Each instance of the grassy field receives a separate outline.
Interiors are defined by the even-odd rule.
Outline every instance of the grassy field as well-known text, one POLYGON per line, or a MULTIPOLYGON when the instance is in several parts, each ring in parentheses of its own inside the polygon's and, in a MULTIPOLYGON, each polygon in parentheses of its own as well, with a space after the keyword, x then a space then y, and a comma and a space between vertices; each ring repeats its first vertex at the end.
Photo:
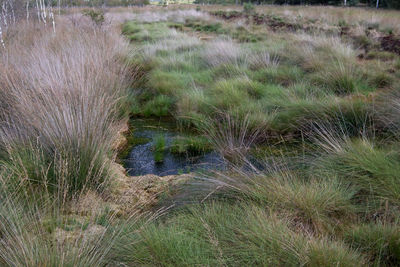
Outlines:
MULTIPOLYGON (((106 11, 74 9, 66 10, 55 18, 55 25, 23 20, 10 26, 1 34, 0 66, 0 266, 15 266, 396 266, 400 265, 400 120, 400 11, 331 7, 225 6, 169 5, 110 9, 106 11), (225 159, 229 167, 225 170, 161 177, 152 176, 128 177, 119 162, 121 152, 131 142, 129 120, 152 118, 173 123, 183 132, 191 132, 190 137, 176 139, 170 149, 175 154, 194 153, 215 150, 225 159)), ((155 143, 155 152, 167 150, 164 137, 159 136, 155 143)))

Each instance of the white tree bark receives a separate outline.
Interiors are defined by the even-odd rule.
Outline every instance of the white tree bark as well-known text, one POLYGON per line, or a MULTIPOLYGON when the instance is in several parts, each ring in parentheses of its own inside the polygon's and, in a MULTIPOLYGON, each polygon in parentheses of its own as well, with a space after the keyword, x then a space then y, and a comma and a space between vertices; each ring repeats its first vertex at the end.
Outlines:
POLYGON ((26 4, 26 19, 28 23, 29 20, 29 1, 27 1, 26 4))
POLYGON ((0 23, 0 43, 3 48, 5 48, 5 44, 3 39, 3 35, 1 25, 0 23))
POLYGON ((38 0, 36 0, 36 4, 37 14, 38 20, 40 23, 40 11, 39 7, 38 0))
POLYGON ((49 17, 52 21, 52 25, 54 33, 56 32, 55 20, 52 6, 50 5, 49 11, 50 9, 49 16, 49 17))

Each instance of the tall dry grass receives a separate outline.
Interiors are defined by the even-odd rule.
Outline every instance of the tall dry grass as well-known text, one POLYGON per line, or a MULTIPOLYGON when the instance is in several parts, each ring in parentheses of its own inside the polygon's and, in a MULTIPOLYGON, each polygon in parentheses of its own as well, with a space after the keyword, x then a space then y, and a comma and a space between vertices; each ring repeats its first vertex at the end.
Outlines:
POLYGON ((121 37, 118 29, 111 24, 97 25, 88 18, 76 14, 58 17, 56 31, 42 24, 21 22, 7 29, 5 48, 0 50, 0 266, 102 266, 110 263, 109 252, 118 233, 112 226, 115 222, 115 211, 108 211, 105 206, 97 208, 103 200, 97 196, 92 202, 90 211, 79 211, 79 203, 86 191, 102 193, 115 174, 113 166, 116 154, 115 148, 125 119, 123 111, 124 103, 133 74, 126 62, 130 54, 127 42, 121 37))
POLYGON ((27 183, 44 183, 48 188, 57 189, 63 188, 70 194, 87 187, 102 188, 110 176, 110 165, 114 157, 112 149, 117 139, 120 125, 119 111, 121 98, 127 94, 128 78, 128 69, 123 59, 128 55, 127 43, 111 28, 97 26, 85 19, 75 20, 60 17, 56 32, 40 25, 21 23, 9 31, 6 49, 0 52, 0 93, 1 97, 0 126, 0 147, 5 153, 4 166, 12 169, 20 177, 27 177, 27 183))
POLYGON ((230 64, 239 65, 243 59, 243 52, 238 44, 234 43, 231 39, 217 39, 207 44, 202 56, 206 64, 212 67, 215 67, 224 64, 230 64))

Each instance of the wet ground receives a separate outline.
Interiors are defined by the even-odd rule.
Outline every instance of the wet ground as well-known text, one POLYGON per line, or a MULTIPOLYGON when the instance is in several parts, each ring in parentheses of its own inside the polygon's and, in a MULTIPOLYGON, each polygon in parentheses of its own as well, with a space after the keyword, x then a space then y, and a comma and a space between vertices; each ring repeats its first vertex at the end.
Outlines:
POLYGON ((195 156, 185 155, 177 155, 170 152, 169 149, 175 137, 179 136, 180 134, 171 122, 163 122, 151 119, 142 120, 138 119, 133 121, 133 132, 134 138, 141 140, 141 143, 134 146, 125 160, 125 167, 129 175, 134 176, 150 174, 153 174, 161 176, 171 175, 203 170, 216 169, 221 169, 225 167, 224 160, 215 152, 210 152, 195 156), (155 162, 154 149, 155 138, 161 135, 165 138, 166 148, 163 154, 163 160, 160 162, 155 162))

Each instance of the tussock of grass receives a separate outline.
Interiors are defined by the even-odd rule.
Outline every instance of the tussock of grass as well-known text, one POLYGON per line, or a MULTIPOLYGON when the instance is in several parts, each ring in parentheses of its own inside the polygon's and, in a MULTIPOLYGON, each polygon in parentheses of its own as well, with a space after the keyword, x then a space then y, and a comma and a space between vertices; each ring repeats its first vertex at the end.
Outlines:
POLYGON ((400 250, 400 233, 397 225, 386 225, 381 223, 360 225, 350 230, 346 234, 345 239, 352 247, 365 253, 369 256, 369 260, 375 265, 383 264, 387 266, 394 265, 398 265, 400 260, 399 256, 400 250))
POLYGON ((242 81, 234 80, 222 80, 217 82, 211 90, 211 97, 213 100, 213 105, 221 109, 228 109, 232 107, 238 106, 242 104, 244 100, 248 99, 249 97, 248 91, 246 90, 245 86, 242 81))
POLYGON ((373 73, 372 73, 369 78, 369 83, 373 86, 377 88, 386 88, 391 86, 392 85, 394 80, 393 77, 389 74, 385 72, 381 72, 377 71, 373 73))
POLYGON ((249 65, 250 69, 256 70, 262 68, 275 67, 279 65, 279 56, 275 55, 271 55, 268 51, 263 51, 252 54, 248 57, 250 57, 249 61, 249 65))
POLYGON ((265 124, 257 125, 252 125, 248 115, 241 117, 239 113, 235 116, 228 114, 230 113, 222 112, 217 110, 217 111, 213 113, 212 117, 202 118, 199 120, 194 120, 195 125, 199 128, 210 141, 218 152, 227 159, 233 161, 241 160, 246 155, 253 144, 255 142, 260 138, 262 138, 263 132, 262 130, 265 124))
POLYGON ((309 262, 305 265, 310 266, 365 266, 365 261, 364 257, 359 254, 356 250, 350 250, 346 245, 341 242, 337 242, 326 240, 320 240, 312 242, 311 241, 309 255, 309 262))
MULTIPOLYGON (((40 197, 26 199, 23 195, 19 196, 2 185, 9 177, 1 175, 2 186, 0 188, 1 193, 0 202, 0 231, 1 235, 0 254, 0 263, 5 266, 72 266, 76 265, 83 266, 94 266, 103 265, 109 262, 109 254, 113 243, 119 233, 109 226, 101 226, 96 221, 95 216, 77 216, 76 219, 65 214, 64 210, 67 206, 59 206, 59 202, 55 202, 47 195, 42 193, 40 197)), ((109 213, 104 215, 107 220, 113 221, 113 215, 109 213)), ((25 186, 22 190, 28 190, 25 186)))
MULTIPOLYGON (((7 53, 2 54, 1 60, 4 67, 0 68, 2 80, 2 95, 12 103, 19 103, 2 110, 2 123, 0 129, 1 145, 8 154, 4 164, 15 170, 19 177, 26 177, 28 181, 49 187, 52 191, 65 190, 72 194, 87 187, 100 188, 111 176, 109 169, 119 125, 119 98, 126 96, 127 80, 127 68, 122 59, 127 51, 126 43, 113 32, 108 33, 95 26, 80 25, 74 26, 65 21, 54 35, 44 28, 36 29, 40 32, 32 37, 32 43, 21 44, 17 38, 8 41, 13 48, 7 53), (24 49, 19 49, 24 44, 24 49), (20 51, 30 51, 25 53, 20 51)), ((20 34, 24 33, 26 25, 21 25, 20 34)))
POLYGON ((278 66, 280 67, 276 67, 261 69, 254 74, 256 80, 263 83, 267 83, 278 84, 286 86, 291 85, 295 83, 300 81, 303 75, 303 73, 301 69, 297 67, 293 66, 289 67, 290 66, 278 66))
POLYGON ((336 129, 343 129, 352 136, 358 136, 371 122, 370 107, 364 102, 356 99, 354 100, 338 100, 330 97, 322 101, 313 101, 313 99, 305 100, 297 100, 290 103, 285 103, 280 112, 276 114, 271 123, 271 128, 279 132, 287 131, 290 132, 295 132, 300 130, 312 135, 314 133, 310 132, 310 126, 318 124, 327 124, 336 129))
POLYGON ((207 46, 204 51, 202 56, 205 63, 210 66, 214 67, 225 64, 229 64, 240 65, 242 58, 242 52, 239 46, 231 40, 218 39, 211 42, 207 44, 207 46))
POLYGON ((324 180, 312 178, 308 181, 304 181, 292 175, 282 173, 269 176, 260 176, 250 177, 246 179, 245 194, 257 201, 259 201, 277 209, 284 213, 288 213, 299 223, 299 227, 322 233, 331 231, 335 228, 339 228, 354 217, 356 209, 351 202, 354 196, 357 191, 340 182, 334 177, 324 180))
POLYGON ((133 234, 126 234, 126 239, 116 247, 117 255, 123 255, 130 264, 167 265, 191 265, 195 264, 206 265, 226 265, 231 266, 252 264, 257 266, 274 265, 297 266, 301 265, 314 266, 335 266, 339 265, 352 266, 360 266, 363 258, 356 252, 350 249, 343 244, 296 233, 290 229, 288 221, 260 208, 245 206, 213 203, 202 207, 193 207, 187 212, 182 212, 169 219, 165 223, 147 226, 141 233, 133 234))
POLYGON ((393 90, 383 94, 377 98, 377 103, 376 108, 377 110, 376 119, 378 127, 383 129, 388 132, 396 139, 400 131, 399 113, 400 111, 400 98, 399 90, 393 90))
POLYGON ((149 81, 148 86, 155 89, 158 93, 172 96, 179 94, 179 92, 183 91, 188 88, 192 81, 191 76, 180 72, 172 72, 158 71, 158 70, 151 73, 149 77, 149 81))
POLYGON ((352 65, 347 64, 340 61, 335 62, 328 67, 322 72, 316 74, 315 80, 318 84, 322 86, 326 86, 328 90, 332 90, 335 94, 340 95, 350 94, 356 92, 358 88, 357 87, 360 82, 362 77, 355 67, 352 65))
POLYGON ((399 176, 398 163, 399 157, 395 151, 377 148, 372 143, 365 140, 357 140, 355 141, 341 144, 337 153, 331 155, 327 162, 327 167, 334 172, 338 173, 345 179, 359 187, 367 197, 372 196, 379 200, 387 200, 395 204, 399 204, 400 190, 398 184, 399 176))
POLYGON ((385 51, 370 51, 366 56, 367 59, 378 59, 384 61, 390 61, 396 58, 396 55, 393 53, 385 51))
POLYGON ((156 116, 160 117, 163 116, 167 116, 170 114, 172 103, 173 105, 174 101, 172 98, 165 95, 160 95, 158 96, 152 100, 146 103, 142 111, 143 115, 148 116, 156 116))
POLYGON ((193 89, 189 91, 189 90, 184 93, 181 97, 177 103, 177 108, 178 114, 183 114, 184 117, 188 116, 192 113, 203 111, 210 109, 209 103, 208 96, 206 96, 203 90, 197 88, 193 88, 193 89))

